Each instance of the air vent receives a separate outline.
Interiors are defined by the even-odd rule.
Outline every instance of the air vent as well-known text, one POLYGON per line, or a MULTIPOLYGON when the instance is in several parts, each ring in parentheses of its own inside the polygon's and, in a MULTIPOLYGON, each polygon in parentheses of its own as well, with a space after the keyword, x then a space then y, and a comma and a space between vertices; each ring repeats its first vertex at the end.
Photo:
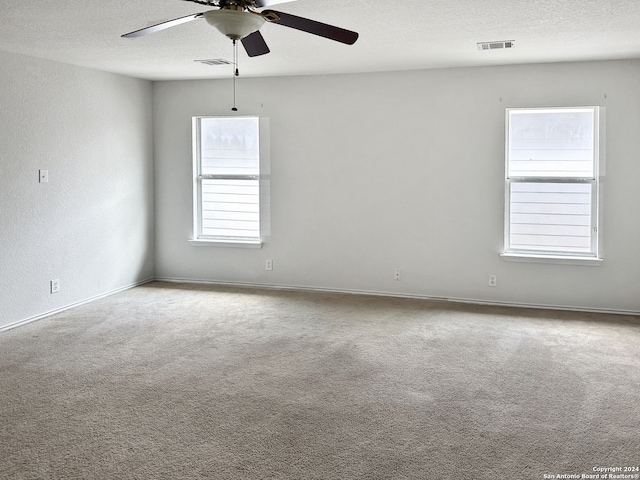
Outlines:
POLYGON ((204 64, 213 66, 220 65, 229 65, 233 64, 233 62, 223 59, 218 58, 220 59, 211 59, 195 60, 195 62, 203 63, 204 64))
POLYGON ((477 43, 478 50, 490 50, 506 48, 510 48, 514 47, 515 41, 513 40, 509 40, 507 41, 480 42, 477 43))

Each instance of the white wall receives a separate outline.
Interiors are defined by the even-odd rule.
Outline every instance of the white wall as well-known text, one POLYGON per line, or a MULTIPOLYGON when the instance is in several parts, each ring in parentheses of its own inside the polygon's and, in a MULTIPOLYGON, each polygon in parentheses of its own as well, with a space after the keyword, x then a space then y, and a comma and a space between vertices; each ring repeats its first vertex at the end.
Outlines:
POLYGON ((0 327, 39 316, 153 277, 153 188, 152 87, 148 82, 4 52, 0 53, 0 327), (49 280, 55 278, 61 281, 61 292, 49 294, 49 280), (49 169, 49 183, 38 184, 38 169, 49 169))
POLYGON ((229 80, 164 82, 154 84, 156 175, 156 273, 159 278, 184 279, 353 290, 495 302, 640 312, 640 224, 637 211, 640 199, 640 60, 442 70, 340 76, 238 79, 238 114, 256 114, 271 119, 271 234, 261 250, 189 246, 191 231, 191 116, 196 115, 230 115, 232 89, 229 80), (499 256, 503 240, 504 164, 504 107, 598 105, 606 108, 606 175, 603 180, 603 214, 604 262, 599 266, 507 262, 499 256), (498 288, 487 287, 487 275, 497 274, 498 288), (274 271, 264 271, 265 259, 274 259, 274 271), (402 281, 393 281, 393 268, 402 269, 402 281))

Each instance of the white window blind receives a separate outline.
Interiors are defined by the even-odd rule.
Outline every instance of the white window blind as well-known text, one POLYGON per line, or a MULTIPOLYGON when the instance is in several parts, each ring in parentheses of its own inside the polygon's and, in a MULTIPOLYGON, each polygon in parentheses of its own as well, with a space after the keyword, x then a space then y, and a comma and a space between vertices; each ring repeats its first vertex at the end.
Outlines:
POLYGON ((585 107, 580 108, 528 109, 507 109, 506 207, 505 252, 510 253, 522 252, 549 255, 597 256, 598 188, 598 107, 585 107))
POLYGON ((229 242, 260 243, 260 174, 259 119, 255 117, 195 117, 194 122, 194 129, 196 184, 197 189, 195 214, 196 235, 198 239, 229 242))

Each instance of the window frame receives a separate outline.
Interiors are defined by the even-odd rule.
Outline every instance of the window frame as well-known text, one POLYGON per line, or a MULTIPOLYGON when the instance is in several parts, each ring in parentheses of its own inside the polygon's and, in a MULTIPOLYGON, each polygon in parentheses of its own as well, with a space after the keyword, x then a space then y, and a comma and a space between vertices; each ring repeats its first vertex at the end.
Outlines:
POLYGON ((531 107, 507 108, 505 112, 505 195, 504 218, 504 241, 501 256, 507 259, 527 261, 545 261, 574 264, 597 264, 602 261, 601 248, 601 217, 600 212, 601 198, 600 194, 601 186, 600 171, 602 159, 602 143, 601 134, 603 130, 601 108, 597 106, 577 106, 575 107, 531 107), (549 112, 574 111, 579 110, 591 110, 593 117, 593 177, 576 176, 572 177, 536 176, 525 177, 510 176, 510 113, 514 111, 549 112), (576 252, 547 249, 532 249, 512 248, 510 243, 511 239, 511 206, 512 185, 518 183, 547 184, 557 183, 570 184, 583 184, 590 185, 591 200, 590 219, 590 252, 576 252))
POLYGON ((257 115, 235 116, 220 116, 211 115, 207 116, 192 116, 192 141, 193 163, 193 237, 188 241, 195 246, 221 246, 230 247, 261 248, 263 243, 262 226, 262 172, 261 125, 261 120, 257 115), (244 180, 257 181, 259 198, 258 209, 259 235, 255 237, 212 236, 202 234, 203 225, 202 210, 203 212, 202 192, 203 180, 209 179, 244 180), (258 160, 259 170, 258 174, 202 174, 202 166, 201 147, 202 121, 208 119, 257 119, 258 151, 258 160))

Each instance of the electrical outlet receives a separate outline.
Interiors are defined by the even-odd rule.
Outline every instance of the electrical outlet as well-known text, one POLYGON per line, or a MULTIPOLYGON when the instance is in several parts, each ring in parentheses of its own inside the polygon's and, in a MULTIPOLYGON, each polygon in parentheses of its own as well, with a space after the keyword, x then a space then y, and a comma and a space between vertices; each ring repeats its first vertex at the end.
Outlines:
POLYGON ((39 170, 39 183, 46 183, 49 181, 48 170, 39 170))
POLYGON ((491 287, 497 287, 497 276, 495 275, 489 275, 488 280, 488 285, 491 287))
POLYGON ((273 260, 269 259, 270 260, 266 260, 265 265, 265 269, 268 271, 272 271, 273 269, 273 260))
POLYGON ((50 292, 51 294, 58 293, 60 290, 60 281, 59 279, 55 279, 50 281, 50 292))
POLYGON ((399 269, 395 269, 394 272, 394 280, 399 281, 401 280, 401 270, 399 269))

